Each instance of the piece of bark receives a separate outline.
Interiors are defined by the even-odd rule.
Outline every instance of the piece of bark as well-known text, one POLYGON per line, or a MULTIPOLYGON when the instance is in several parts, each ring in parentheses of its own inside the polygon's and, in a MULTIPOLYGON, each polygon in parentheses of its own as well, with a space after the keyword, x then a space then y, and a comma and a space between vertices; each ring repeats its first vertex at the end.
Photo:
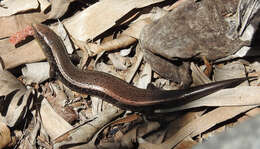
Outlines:
POLYGON ((226 0, 222 1, 214 0, 204 0, 195 2, 188 0, 183 0, 181 4, 159 20, 154 22, 143 29, 140 37, 142 48, 149 50, 153 52, 169 59, 184 58, 190 58, 198 55, 201 56, 205 56, 209 60, 214 60, 231 54, 238 50, 243 45, 250 44, 237 39, 232 40, 225 36, 229 30, 229 24, 225 20, 225 15, 229 14, 234 12, 238 4, 238 0, 226 0))

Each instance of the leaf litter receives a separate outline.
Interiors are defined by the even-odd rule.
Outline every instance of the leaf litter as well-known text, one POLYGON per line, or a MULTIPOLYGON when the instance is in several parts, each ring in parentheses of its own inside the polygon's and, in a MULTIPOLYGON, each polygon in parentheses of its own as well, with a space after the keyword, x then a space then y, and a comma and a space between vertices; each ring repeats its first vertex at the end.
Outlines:
MULTIPOLYGON (((173 11, 185 13, 185 6, 196 6, 202 3, 208 4, 206 9, 220 7, 222 11, 219 18, 227 20, 235 20, 241 17, 242 22, 237 21, 233 27, 237 28, 237 32, 228 33, 228 37, 253 43, 257 41, 257 37, 252 37, 256 30, 253 22, 259 17, 255 15, 259 8, 259 2, 252 0, 232 0, 225 6, 231 9, 224 9, 224 3, 206 0, 198 1, 179 0, 175 2, 160 0, 105 0, 96 2, 74 1, 46 1, 42 0, 36 1, 24 0, 25 5, 21 5, 19 1, 2 0, 0 4, 0 32, 1 64, 4 69, 0 73, 0 97, 1 107, 0 123, 1 137, 0 148, 61 148, 65 147, 74 148, 159 148, 165 149, 169 148, 190 148, 216 133, 225 131, 225 127, 232 126, 247 120, 248 117, 256 117, 259 113, 259 79, 247 81, 236 88, 224 89, 200 99, 172 109, 160 110, 145 116, 141 113, 137 114, 130 111, 124 111, 97 98, 72 92, 56 79, 48 79, 48 68, 44 69, 36 63, 46 59, 38 45, 25 30, 27 26, 33 23, 42 23, 46 24, 62 37, 74 63, 78 64, 80 68, 103 71, 109 73, 141 88, 156 89, 160 87, 164 89, 175 89, 203 84, 224 79, 259 75, 258 54, 254 51, 259 45, 250 47, 247 43, 241 49, 224 49, 233 51, 219 59, 214 60, 214 55, 210 55, 209 63, 204 63, 202 59, 181 59, 165 56, 163 49, 147 49, 143 47, 144 38, 152 39, 153 43, 165 42, 169 39, 183 36, 175 34, 174 30, 169 31, 171 36, 167 36, 161 39, 156 36, 150 37, 144 32, 143 28, 157 23, 166 18, 173 11), (168 67, 163 68, 168 63, 174 64, 177 69, 185 62, 185 69, 176 70, 171 71, 168 67), (158 58, 151 55, 148 59, 146 53, 161 50, 155 54, 158 58), (170 75, 175 76, 170 79, 164 76, 170 75), (210 73, 205 73, 210 69, 214 70, 210 73), (241 39, 236 38, 241 35, 241 39)), ((174 24, 179 26, 188 24, 196 26, 187 20, 184 24, 174 24)), ((160 30, 167 32, 168 27, 161 26, 160 30)), ((177 42, 172 43, 176 48, 181 45, 177 42)), ((186 43, 183 49, 191 44, 186 43)), ((206 33, 200 35, 211 36, 206 33)), ((191 35, 195 38, 198 35, 191 35)), ((209 44, 205 49, 210 48, 209 44)), ((182 57, 187 57, 190 53, 182 57)))

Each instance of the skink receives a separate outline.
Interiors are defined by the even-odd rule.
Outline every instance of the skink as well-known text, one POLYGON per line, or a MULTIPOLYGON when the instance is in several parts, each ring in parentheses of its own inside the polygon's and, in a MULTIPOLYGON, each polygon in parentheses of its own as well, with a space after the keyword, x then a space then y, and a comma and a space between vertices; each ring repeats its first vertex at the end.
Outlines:
POLYGON ((34 31, 34 37, 38 42, 44 52, 51 67, 51 70, 55 72, 55 76, 64 84, 72 90, 81 93, 97 96, 106 101, 111 103, 116 106, 123 109, 140 112, 152 112, 157 109, 163 109, 177 106, 200 98, 204 96, 208 95, 221 89, 237 85, 246 80, 246 78, 239 78, 216 82, 199 86, 178 90, 168 90, 170 91, 156 89, 152 90, 147 89, 147 90, 138 88, 133 86, 118 78, 106 73, 97 71, 81 70, 74 65, 70 60, 64 44, 61 38, 53 31, 48 27, 44 25, 38 24, 33 24, 32 27, 34 31))

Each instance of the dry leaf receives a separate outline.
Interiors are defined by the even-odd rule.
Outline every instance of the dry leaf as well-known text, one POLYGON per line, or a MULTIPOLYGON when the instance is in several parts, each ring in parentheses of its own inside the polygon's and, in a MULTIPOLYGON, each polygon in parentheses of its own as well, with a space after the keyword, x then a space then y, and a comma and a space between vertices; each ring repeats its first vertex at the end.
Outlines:
POLYGON ((151 22, 152 21, 148 18, 136 22, 130 25, 130 27, 124 31, 122 33, 118 38, 110 41, 105 42, 100 45, 94 44, 88 44, 89 47, 87 48, 93 52, 92 55, 93 56, 102 52, 107 51, 115 50, 117 49, 124 48, 136 42, 139 37, 141 31, 143 27, 151 22))
POLYGON ((139 148, 137 149, 167 149, 165 148, 161 148, 160 145, 161 144, 154 144, 147 141, 142 138, 139 138, 137 139, 139 143, 139 148))
POLYGON ((0 96, 5 96, 17 90, 25 90, 25 88, 22 84, 22 83, 17 80, 11 73, 7 71, 2 71, 1 69, 0 74, 0 96))
POLYGON ((29 135, 26 135, 24 139, 23 137, 23 141, 21 141, 21 146, 25 148, 32 148, 32 147, 36 148, 37 144, 37 137, 39 132, 41 128, 41 124, 39 120, 37 120, 36 116, 34 113, 34 118, 29 125, 33 125, 33 128, 29 129, 29 135))
POLYGON ((22 90, 17 90, 12 93, 16 95, 11 95, 11 97, 7 96, 6 95, 5 102, 10 102, 9 106, 8 107, 7 112, 5 116, 5 120, 6 124, 10 127, 15 127, 13 126, 17 125, 25 120, 27 115, 29 111, 32 107, 33 98, 32 93, 33 90, 32 89, 24 90, 20 89, 22 90), (9 101, 10 100, 12 101, 9 101))
POLYGON ((9 49, 10 51, 1 55, 2 60, 3 60, 5 70, 6 69, 8 69, 13 68, 22 64, 30 63, 33 62, 40 61, 45 59, 45 56, 43 52, 40 48, 37 42, 35 40, 31 42, 22 46, 18 48, 15 48, 9 49))
POLYGON ((226 131, 212 138, 211 138, 205 142, 194 147, 194 149, 222 149, 227 148, 246 149, 244 148, 258 149, 258 146, 260 146, 258 139, 260 135, 259 130, 260 117, 258 115, 257 117, 249 119, 249 120, 238 125, 232 128, 226 129, 226 131))
POLYGON ((69 6, 70 2, 70 0, 57 0, 53 1, 49 1, 51 2, 51 11, 50 11, 48 19, 57 19, 63 16, 66 12, 69 6))
POLYGON ((46 99, 43 99, 41 104, 40 113, 41 114, 42 124, 46 131, 52 140, 53 139, 54 139, 68 131, 73 128, 73 127, 60 116, 57 114, 51 106, 46 99))
POLYGON ((193 140, 189 137, 185 139, 176 146, 175 149, 191 149, 195 144, 196 146, 197 142, 193 140))
MULTIPOLYGON (((61 148, 64 146, 76 144, 83 144, 82 146, 84 147, 84 143, 88 143, 98 130, 101 128, 110 121, 119 115, 122 114, 123 111, 116 108, 110 108, 110 110, 107 110, 100 113, 96 116, 96 118, 89 122, 84 123, 84 124, 74 128, 61 136, 55 139, 54 148, 61 148)), ((86 146, 88 145, 86 144, 85 144, 86 146)))
POLYGON ((9 128, 4 123, 0 121, 0 135, 1 133, 0 137, 0 141, 1 139, 0 144, 0 149, 2 149, 6 147, 7 147, 7 146, 11 141, 11 133, 9 128))
POLYGON ((44 0, 38 0, 38 1, 40 4, 40 8, 41 12, 45 12, 45 10, 52 4, 48 1, 44 0))
MULTIPOLYGON (((203 133, 203 137, 211 135, 216 131, 223 130, 226 126, 215 129, 215 126, 255 107, 253 106, 230 107, 210 108, 199 108, 185 110, 186 114, 164 115, 159 117, 162 121, 172 123, 165 128, 157 122, 136 123, 137 116, 111 121, 123 114, 123 111, 95 97, 90 97, 92 101, 91 109, 88 95, 75 94, 65 87, 63 87, 69 98, 61 91, 54 87, 56 98, 49 93, 47 97, 49 102, 43 98, 40 108, 40 112, 32 111, 31 106, 32 102, 29 98, 31 91, 26 89, 15 77, 7 77, 11 74, 0 74, 0 101, 10 101, 10 104, 0 104, 1 110, 0 120, 7 122, 8 126, 12 127, 21 122, 35 123, 22 128, 16 127, 20 133, 10 132, 16 136, 20 144, 17 148, 86 148, 145 148, 149 149, 188 148, 195 144, 193 137, 203 133), (72 126, 63 119, 75 119, 75 110, 80 118, 78 123, 72 126), (72 113, 64 107, 65 102, 73 102, 74 108, 72 113), (33 112, 33 120, 24 118, 28 112, 33 112), (74 106, 80 103, 84 106, 74 106), (113 125, 112 130, 107 127, 113 125), (58 107, 58 112, 53 110, 58 107), (52 107, 48 104, 52 102, 52 107)), ((3 0, 0 4, 0 15, 4 14, 1 10, 7 11, 13 16, 0 17, 0 50, 0 54, 6 69, 14 68, 19 65, 44 60, 45 56, 39 46, 33 41, 14 46, 9 43, 7 37, 23 29, 27 24, 44 22, 57 32, 65 43, 69 54, 73 53, 73 47, 86 50, 81 63, 88 64, 88 68, 102 71, 109 73, 134 84, 140 88, 145 88, 151 81, 155 82, 164 89, 176 89, 176 85, 168 80, 164 79, 156 73, 152 73, 150 66, 142 60, 144 54, 140 49, 140 44, 127 49, 122 49, 138 41, 140 33, 144 26, 151 23, 151 20, 155 21, 168 12, 162 9, 178 9, 181 0, 176 2, 160 0, 105 0, 94 2, 87 8, 80 7, 83 2, 85 7, 90 2, 79 1, 75 10, 76 14, 68 14, 62 23, 47 19, 60 18, 67 12, 69 4, 75 0, 68 0, 50 1, 52 3, 51 10, 49 1, 44 0, 38 0, 37 7, 28 8, 29 2, 25 0, 22 5, 7 8, 3 0), (120 54, 115 52, 104 52, 120 48, 120 54), (68 35, 72 35, 74 43, 71 43, 68 35), (108 37, 116 38, 109 41, 105 41, 108 37), (96 39, 95 43, 88 40, 96 39), (92 55, 98 54, 97 57, 91 57, 92 55), (65 33, 67 28, 70 34, 65 33), (117 71, 121 68, 125 71, 117 71), (162 8, 153 9, 157 6, 162 8), (37 13, 31 13, 33 12, 37 9, 37 13), (14 14, 26 12, 25 14, 14 14), (62 26, 64 22, 66 29, 62 26), (44 14, 50 10, 49 14, 44 14)), ((251 86, 224 90, 172 110, 179 110, 196 107, 207 106, 221 106, 260 105, 258 94, 260 89, 251 86)), ((211 82, 204 74, 198 66, 192 63, 191 67, 195 74, 193 78, 199 84, 211 82)), ((38 77, 44 73, 33 67, 34 72, 29 75, 24 75, 27 83, 44 81, 48 76, 38 77)), ((250 62, 248 67, 241 69, 242 64, 228 72, 228 75, 237 71, 242 74, 251 72, 259 66, 251 67, 250 62)), ((259 110, 252 110, 237 121, 241 121, 260 112, 259 110)), ((242 49, 234 56, 243 57, 249 53, 248 49, 242 49)), ((16 5, 22 2, 5 0, 5 1, 16 5)), ((223 79, 223 75, 218 75, 219 69, 215 73, 217 78, 223 79)), ((229 67, 236 65, 228 62, 229 67)), ((43 85, 35 84, 37 88, 43 85)), ((5 142, 0 141, 0 146, 5 142)), ((35 66, 42 69, 42 66, 35 66)), ((157 36, 154 41, 158 41, 157 36)), ((77 54, 83 51, 77 51, 77 54)), ((199 63, 195 58, 194 61, 199 63)))
POLYGON ((1 71, 0 74, 0 95, 2 96, 1 105, 1 113, 4 118, 4 120, 9 127, 13 127, 23 121, 29 109, 31 108, 33 99, 32 94, 32 89, 26 89, 12 74, 7 71, 1 71))
POLYGON ((10 51, 10 49, 14 49, 14 45, 10 43, 8 38, 4 38, 6 39, 1 39, 0 42, 0 47, 1 51, 0 49, 0 55, 2 55, 10 51))
POLYGON ((192 70, 192 74, 193 82, 195 85, 201 85, 206 83, 210 83, 212 82, 199 67, 192 62, 190 66, 191 70, 192 70))
MULTIPOLYGON (((214 79, 217 81, 229 79, 233 78, 237 78, 242 77, 246 75, 245 72, 246 72, 245 67, 241 62, 237 61, 233 62, 232 62, 225 65, 216 65, 214 72, 214 79)), ((244 82, 243 85, 248 84, 248 82, 244 82)))
POLYGON ((51 88, 52 88, 53 92, 49 93, 47 92, 45 95, 47 99, 53 108, 57 113, 58 114, 65 120, 69 123, 71 124, 75 122, 78 118, 78 116, 75 111, 74 111, 72 107, 65 103, 69 100, 64 92, 64 90, 60 89, 54 84, 50 84, 51 88), (54 94, 55 96, 51 95, 54 94))
POLYGON ((96 3, 92 5, 69 20, 64 23, 66 27, 69 31, 72 36, 76 39, 84 42, 88 40, 89 39, 93 39, 107 30, 115 25, 117 21, 128 13, 132 10, 137 8, 141 8, 155 3, 161 2, 164 0, 123 0, 125 1, 119 0, 105 0, 96 3))
POLYGON ((136 47, 136 51, 135 62, 134 60, 133 64, 127 72, 126 74, 125 81, 129 83, 130 83, 138 69, 141 64, 143 57, 143 53, 140 48, 139 46, 136 47))
POLYGON ((46 62, 38 62, 40 63, 36 63, 26 64, 26 65, 23 69, 22 67, 22 71, 25 81, 26 79, 26 84, 36 83, 40 83, 44 81, 49 78, 49 73, 50 67, 48 63, 46 62))
POLYGON ((0 17, 13 15, 14 14, 28 11, 37 9, 39 5, 37 0, 21 0, 23 1, 19 0, 5 0, 2 2, 0 3, 6 8, 0 7, 0 17))
POLYGON ((178 131, 175 135, 170 138, 160 145, 160 149, 167 149, 172 148, 188 136, 189 136, 193 137, 202 133, 214 126, 222 122, 232 118, 238 115, 256 107, 257 106, 243 106, 241 107, 224 107, 218 108, 210 112, 209 112, 202 116, 196 119, 189 123, 178 131))
POLYGON ((65 46, 68 53, 71 54, 73 53, 74 49, 72 45, 71 41, 67 32, 63 24, 59 21, 58 24, 56 31, 57 29, 57 33, 63 41, 65 46))
POLYGON ((250 117, 252 117, 256 116, 260 114, 260 108, 259 107, 254 109, 253 109, 249 111, 246 113, 245 114, 250 117))
POLYGON ((151 83, 152 74, 152 70, 150 65, 149 65, 147 62, 144 66, 142 73, 141 73, 139 78, 138 81, 133 85, 139 88, 146 89, 149 84, 150 83, 151 83))
POLYGON ((210 95, 203 97, 195 101, 193 101, 187 104, 179 106, 179 107, 171 109, 161 110, 155 111, 161 113, 161 112, 178 111, 182 110, 187 109, 198 107, 209 106, 214 106, 212 107, 219 106, 236 106, 255 105, 259 105, 260 103, 260 99, 259 94, 255 94, 259 92, 260 92, 260 88, 256 86, 243 86, 234 88, 228 89, 223 89, 210 95))
POLYGON ((22 14, 6 17, 0 17, 0 27, 1 25, 0 32, 0 39, 3 38, 8 37, 14 34, 19 31, 23 30, 26 26, 30 25, 33 23, 39 23, 45 21, 47 18, 47 16, 41 13, 30 13, 28 14, 22 14))
POLYGON ((145 25, 147 25, 151 23, 152 22, 150 18, 145 18, 147 19, 140 20, 130 25, 129 28, 124 31, 123 31, 122 35, 123 34, 133 37, 137 39, 139 39, 139 38, 141 31, 145 25))
POLYGON ((120 57, 119 53, 110 53, 109 55, 108 53, 108 58, 110 59, 113 64, 114 67, 119 70, 127 70, 127 69, 130 65, 129 59, 121 56, 120 57))

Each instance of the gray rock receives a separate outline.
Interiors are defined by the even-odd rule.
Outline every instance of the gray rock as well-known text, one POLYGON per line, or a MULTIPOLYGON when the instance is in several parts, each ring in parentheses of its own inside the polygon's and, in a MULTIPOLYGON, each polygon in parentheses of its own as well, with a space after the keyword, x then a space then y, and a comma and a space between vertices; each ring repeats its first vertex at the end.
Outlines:
POLYGON ((244 122, 236 127, 228 129, 227 130, 226 132, 222 133, 211 138, 207 141, 201 144, 196 145, 193 149, 259 149, 260 147, 260 140, 259 142, 260 134, 260 115, 256 117, 251 119, 244 122))
POLYGON ((160 19, 145 27, 144 28, 140 36, 140 40, 142 48, 150 51, 171 60, 178 58, 182 58, 187 59, 196 56, 206 56, 206 59, 213 60, 227 56, 233 53, 242 47, 242 45, 247 45, 250 43, 242 41, 238 38, 234 39, 231 39, 226 35, 229 31, 229 23, 225 21, 225 17, 229 14, 234 14, 238 5, 239 0, 203 0, 196 2, 192 0, 187 0, 182 2, 182 4, 160 19))

